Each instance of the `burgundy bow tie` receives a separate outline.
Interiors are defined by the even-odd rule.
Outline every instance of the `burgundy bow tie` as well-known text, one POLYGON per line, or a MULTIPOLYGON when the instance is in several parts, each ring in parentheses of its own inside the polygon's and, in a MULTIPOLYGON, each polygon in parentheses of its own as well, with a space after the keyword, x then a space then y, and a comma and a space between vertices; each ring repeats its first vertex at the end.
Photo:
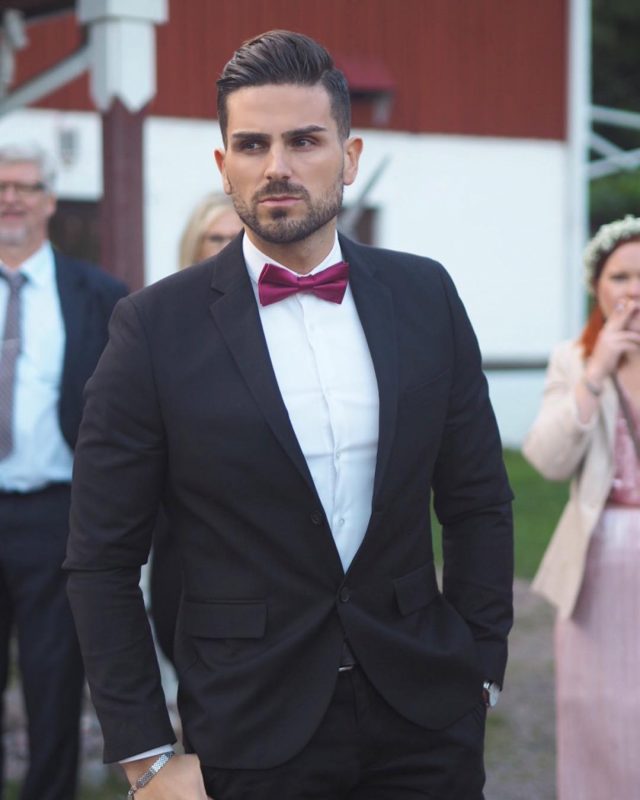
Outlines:
POLYGON ((342 302, 347 287, 349 266, 346 262, 340 262, 316 274, 298 277, 287 270, 272 264, 266 264, 261 273, 258 283, 260 304, 264 306, 269 305, 298 292, 310 292, 322 299, 339 304, 342 302))

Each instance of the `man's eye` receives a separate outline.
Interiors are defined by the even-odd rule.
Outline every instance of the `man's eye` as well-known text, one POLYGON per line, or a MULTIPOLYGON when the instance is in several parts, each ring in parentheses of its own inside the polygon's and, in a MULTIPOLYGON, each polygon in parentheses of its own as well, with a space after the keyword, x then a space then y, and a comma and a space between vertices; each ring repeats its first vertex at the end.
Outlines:
POLYGON ((294 147, 298 147, 302 148, 310 146, 315 142, 311 138, 307 137, 301 137, 294 140, 293 139, 293 143, 294 147))
POLYGON ((249 151, 249 152, 257 150, 263 147, 263 143, 259 141, 252 140, 243 141, 240 145, 240 149, 243 151, 249 151))

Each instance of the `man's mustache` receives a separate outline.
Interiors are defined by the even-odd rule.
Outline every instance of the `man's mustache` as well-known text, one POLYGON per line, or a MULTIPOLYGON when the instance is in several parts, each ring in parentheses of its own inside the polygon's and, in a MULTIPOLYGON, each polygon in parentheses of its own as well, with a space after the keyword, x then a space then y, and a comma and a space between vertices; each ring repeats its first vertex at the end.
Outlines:
POLYGON ((254 196, 254 201, 258 202, 262 200, 285 195, 288 196, 299 197, 305 199, 309 197, 307 190, 303 187, 286 181, 274 181, 257 192, 254 196))

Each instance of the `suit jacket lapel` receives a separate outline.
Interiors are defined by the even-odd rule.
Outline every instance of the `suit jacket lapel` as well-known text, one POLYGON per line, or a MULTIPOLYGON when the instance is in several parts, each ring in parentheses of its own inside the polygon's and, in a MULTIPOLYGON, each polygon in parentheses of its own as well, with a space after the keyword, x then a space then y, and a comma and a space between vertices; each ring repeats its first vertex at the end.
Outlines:
POLYGON ((397 342, 394 309, 390 289, 377 278, 374 266, 367 262, 366 251, 341 236, 340 242, 344 258, 350 264, 350 282, 355 302, 372 358, 378 384, 379 400, 379 427, 378 450, 374 484, 374 509, 381 489, 395 434, 398 398, 398 375, 397 342))
POLYGON ((289 416, 276 380, 263 331, 252 285, 244 264, 241 242, 242 237, 238 237, 216 260, 212 283, 212 288, 217 295, 210 307, 210 311, 248 387, 276 437, 287 454, 302 474, 312 490, 317 495, 313 481, 303 454, 290 422, 289 416))
MULTIPOLYGON (((240 236, 216 260, 212 284, 216 297, 210 306, 211 313, 249 389, 282 447, 302 474, 313 492, 317 494, 309 469, 294 432, 273 370, 260 320, 254 293, 243 259, 240 236)), ((395 434, 398 397, 398 372, 395 316, 390 290, 376 276, 374 267, 368 263, 363 251, 347 239, 340 237, 343 254, 350 265, 350 284, 373 362, 379 390, 379 430, 378 451, 374 484, 374 506, 381 489, 395 434)))

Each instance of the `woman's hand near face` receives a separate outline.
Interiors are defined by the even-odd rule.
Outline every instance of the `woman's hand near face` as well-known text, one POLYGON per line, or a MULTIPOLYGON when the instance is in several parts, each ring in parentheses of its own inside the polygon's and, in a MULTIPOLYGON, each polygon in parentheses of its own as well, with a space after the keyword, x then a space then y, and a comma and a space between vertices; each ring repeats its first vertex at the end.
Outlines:
POLYGON ((591 419, 599 406, 599 396, 603 388, 605 379, 615 372, 623 355, 640 354, 640 332, 628 329, 629 324, 640 312, 640 304, 635 301, 621 301, 615 306, 597 339, 594 349, 585 366, 584 380, 576 385, 575 394, 580 423, 587 424, 591 419))
POLYGON ((640 332, 629 329, 629 325, 636 315, 640 315, 640 303, 630 300, 617 303, 599 335, 595 345, 594 350, 586 365, 585 372, 585 377, 594 388, 601 389, 604 380, 615 372, 623 355, 632 355, 640 352, 640 332))

